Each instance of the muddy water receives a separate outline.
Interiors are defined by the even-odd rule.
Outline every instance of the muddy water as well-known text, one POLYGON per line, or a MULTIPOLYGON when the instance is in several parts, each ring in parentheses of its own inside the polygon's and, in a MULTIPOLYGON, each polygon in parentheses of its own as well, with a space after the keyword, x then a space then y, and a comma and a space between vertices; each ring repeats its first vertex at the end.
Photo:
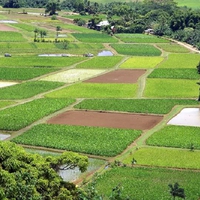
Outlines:
POLYGON ((113 56, 113 53, 110 51, 103 51, 99 53, 98 52, 98 56, 113 56))
POLYGON ((8 138, 9 136, 10 138, 10 134, 6 134, 0 133, 0 140, 4 140, 8 138))
POLYGON ((0 81, 0 88, 9 86, 17 84, 17 82, 10 82, 0 81))
POLYGON ((193 126, 200 127, 200 108, 184 108, 183 110, 168 122, 167 124, 174 125, 191 126, 193 126))

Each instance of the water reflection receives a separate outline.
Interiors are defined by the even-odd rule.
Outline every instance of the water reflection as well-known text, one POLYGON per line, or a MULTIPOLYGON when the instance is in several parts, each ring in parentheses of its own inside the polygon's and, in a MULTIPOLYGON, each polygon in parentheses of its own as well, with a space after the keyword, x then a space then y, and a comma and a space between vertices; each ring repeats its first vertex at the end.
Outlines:
POLYGON ((113 53, 110 51, 104 51, 106 50, 103 51, 99 53, 98 52, 98 56, 113 56, 113 53))

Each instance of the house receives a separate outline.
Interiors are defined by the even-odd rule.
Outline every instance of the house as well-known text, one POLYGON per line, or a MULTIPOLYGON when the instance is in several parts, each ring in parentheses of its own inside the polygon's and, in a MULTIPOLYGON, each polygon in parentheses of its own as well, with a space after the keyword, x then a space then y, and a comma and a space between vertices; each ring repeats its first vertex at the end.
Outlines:
POLYGON ((147 29, 143 32, 145 32, 145 34, 154 34, 154 30, 152 29, 147 29))
POLYGON ((106 20, 99 22, 96 26, 96 30, 101 30, 101 27, 108 26, 109 24, 108 20, 106 20))

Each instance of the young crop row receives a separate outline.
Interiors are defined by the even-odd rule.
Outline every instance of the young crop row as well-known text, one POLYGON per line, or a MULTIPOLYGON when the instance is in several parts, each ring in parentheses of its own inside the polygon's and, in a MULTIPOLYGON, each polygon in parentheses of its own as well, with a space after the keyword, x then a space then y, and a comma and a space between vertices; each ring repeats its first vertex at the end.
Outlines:
POLYGON ((34 68, 11 68, 1 67, 0 70, 0 80, 15 80, 13 81, 20 80, 28 80, 45 74, 59 70, 55 68, 46 68, 42 67, 34 68))
POLYGON ((145 113, 162 114, 166 114, 170 112, 172 108, 176 105, 199 105, 198 101, 194 100, 174 99, 87 99, 85 100, 84 100, 80 103, 76 105, 75 104, 75 108, 80 109, 95 110, 116 111, 130 112, 139 113, 145 113))
POLYGON ((156 132, 150 137, 148 138, 146 142, 148 145, 159 146, 174 147, 181 148, 185 148, 190 149, 191 147, 191 145, 193 145, 195 149, 200 149, 200 137, 199 130, 200 132, 200 127, 182 126, 177 126, 169 125, 156 132))
POLYGON ((122 187, 121 194, 124 197, 121 199, 126 199, 127 195, 132 199, 143 200, 141 199, 150 200, 168 200, 172 199, 170 192, 169 184, 173 184, 177 182, 181 186, 179 187, 185 189, 186 198, 192 200, 197 200, 200 196, 200 190, 199 192, 200 184, 199 180, 200 178, 200 173, 196 171, 191 171, 166 169, 156 168, 120 167, 116 167, 100 175, 96 180, 96 189, 99 194, 105 194, 108 198, 110 196, 112 189, 118 186, 122 187))
POLYGON ((18 57, 13 57, 9 58, 3 57, 1 58, 0 67, 39 67, 67 67, 76 63, 77 63, 87 59, 83 57, 46 57, 28 56, 22 56, 18 57))
POLYGON ((136 96, 137 84, 118 84, 92 83, 78 83, 53 92, 46 94, 46 97, 57 98, 71 98, 69 97, 76 98, 127 98, 136 96))
POLYGON ((17 23, 16 24, 12 24, 13 27, 16 27, 29 32, 33 32, 34 31, 36 27, 34 26, 29 25, 31 24, 17 23))
POLYGON ((15 106, 15 107, 8 108, 0 111, 0 129, 3 130, 14 131, 19 130, 44 117, 65 107, 66 107, 74 102, 74 100, 72 99, 53 99, 44 98, 40 99, 34 100, 33 101, 15 106))
POLYGON ((25 42, 26 40, 27 39, 23 38, 22 34, 18 32, 6 31, 0 31, 0 42, 25 42))
POLYGON ((137 151, 131 156, 130 156, 123 161, 124 163, 129 164, 130 164, 133 158, 137 161, 137 164, 142 165, 154 166, 165 167, 181 168, 192 169, 200 169, 200 161, 199 163, 200 157, 200 151, 193 151, 180 149, 160 148, 153 148, 149 147, 151 148, 142 148, 137 151))
POLYGON ((144 94, 142 94, 146 97, 155 98, 197 98, 198 94, 199 94, 198 89, 199 91, 198 85, 195 83, 199 81, 198 80, 194 80, 178 79, 162 79, 158 78, 154 79, 153 78, 149 78, 146 80, 146 84, 144 92, 144 94))
POLYGON ((193 68, 195 69, 188 68, 190 69, 183 68, 185 69, 177 68, 156 68, 158 69, 154 69, 152 73, 147 77, 150 78, 159 78, 176 79, 192 79, 196 80, 200 78, 199 74, 197 73, 197 69, 193 68))
POLYGON ((164 44, 157 44, 155 45, 167 52, 178 53, 189 53, 189 50, 186 48, 175 43, 168 43, 164 44))
POLYGON ((143 34, 115 34, 117 35, 114 35, 122 41, 126 43, 169 43, 169 40, 164 39, 156 36, 143 34))
POLYGON ((60 125, 44 124, 39 125, 35 126, 30 130, 12 140, 17 143, 24 144, 54 148, 59 149, 63 149, 71 151, 86 153, 95 155, 106 156, 114 156, 120 153, 140 135, 141 131, 136 130, 118 129, 105 128, 95 127, 73 126, 60 125))
POLYGON ((84 68, 88 69, 86 68, 92 69, 111 68, 113 67, 122 60, 123 57, 119 56, 114 56, 110 57, 95 57, 91 59, 77 65, 76 68, 84 68))
POLYGON ((162 57, 153 57, 147 56, 149 57, 139 56, 135 56, 130 58, 120 65, 120 68, 131 69, 133 68, 138 69, 142 68, 143 69, 153 68, 157 66, 158 64, 162 62, 164 58, 162 57))
POLYGON ((63 85, 65 84, 63 83, 57 82, 39 81, 32 81, 30 82, 26 82, 7 87, 0 88, 0 99, 8 100, 23 99, 28 98, 41 93, 54 89, 63 85))
POLYGON ((198 65, 200 58, 200 54, 185 54, 181 53, 183 54, 169 54, 168 59, 160 65, 159 64, 159 68, 196 68, 197 64, 198 65))
POLYGON ((117 39, 113 37, 108 35, 109 34, 99 33, 72 33, 73 36, 78 40, 82 42, 91 43, 114 43, 118 41, 117 39))
POLYGON ((120 54, 126 55, 139 56, 159 56, 161 55, 161 51, 153 46, 152 45, 144 44, 111 44, 112 47, 120 54))

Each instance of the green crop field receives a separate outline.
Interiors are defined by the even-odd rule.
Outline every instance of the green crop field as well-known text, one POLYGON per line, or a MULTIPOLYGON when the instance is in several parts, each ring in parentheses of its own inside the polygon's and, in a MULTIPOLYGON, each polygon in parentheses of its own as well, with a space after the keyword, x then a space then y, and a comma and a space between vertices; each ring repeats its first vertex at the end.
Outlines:
POLYGON ((91 43, 115 43, 119 41, 115 38, 104 33, 100 33, 96 32, 98 33, 72 33, 73 36, 78 40, 82 42, 91 43))
POLYGON ((151 56, 147 57, 139 56, 137 57, 132 57, 130 58, 120 65, 120 68, 131 69, 133 68, 138 69, 142 68, 143 69, 153 68, 157 66, 158 64, 162 62, 164 58, 162 57, 149 57, 151 56))
POLYGON ((46 97, 55 98, 70 98, 68 97, 75 98, 130 98, 135 96, 137 88, 137 84, 106 84, 100 83, 102 84, 92 83, 82 83, 78 84, 75 84, 71 86, 49 93, 45 95, 46 97))
POLYGON ((22 34, 18 32, 2 31, 0 31, 0 42, 25 42, 26 40, 27 39, 23 38, 22 34))
POLYGON ((23 99, 31 97, 40 93, 46 92, 52 89, 54 89, 63 85, 65 84, 63 83, 58 82, 40 81, 32 81, 30 82, 26 82, 7 87, 0 88, 0 99, 8 100, 23 99))
POLYGON ((190 200, 194 199, 195 200, 199 199, 200 193, 199 189, 200 187, 200 183, 199 181, 200 177, 200 173, 196 171, 191 171, 166 169, 134 167, 116 167, 107 171, 96 179, 96 188, 99 194, 105 194, 107 198, 111 195, 112 189, 118 186, 124 187, 122 191, 121 189, 123 199, 126 199, 127 195, 132 199, 141 200, 143 199, 148 200, 171 200, 172 198, 170 194, 170 189, 168 185, 177 182, 179 183, 180 187, 185 189, 186 198, 190 200))
POLYGON ((196 67, 198 64, 200 59, 200 55, 198 54, 169 54, 168 59, 160 65, 158 66, 161 68, 196 68, 196 67))
POLYGON ((161 55, 161 51, 153 46, 152 45, 144 44, 111 44, 111 48, 112 47, 120 54, 126 55, 139 56, 159 56, 161 55))
POLYGON ((142 165, 157 166, 162 167, 166 167, 194 169, 200 169, 200 161, 199 163, 200 157, 200 151, 194 151, 194 152, 187 150, 176 149, 162 148, 142 148, 138 150, 132 155, 127 158, 123 161, 123 162, 127 164, 130 164, 133 158, 137 161, 137 164, 142 165))
POLYGON ((34 26, 29 25, 31 24, 17 23, 16 24, 12 24, 13 27, 16 27, 29 32, 33 32, 34 31, 36 27, 34 26))
POLYGON ((91 59, 81 63, 76 66, 76 68, 80 68, 93 69, 102 69, 111 68, 113 67, 121 61, 123 57, 117 56, 108 57, 110 56, 106 57, 95 57, 91 59))
POLYGON ((144 94, 145 97, 154 98, 197 98, 198 94, 198 85, 195 83, 199 81, 198 80, 170 79, 162 79, 156 78, 158 79, 149 78, 146 80, 146 84, 144 94))
POLYGON ((170 41, 156 36, 143 34, 116 34, 115 36, 121 40, 122 41, 126 43, 167 43, 170 41))
POLYGON ((73 103, 75 101, 72 99, 50 99, 44 98, 42 99, 37 99, 33 101, 18 105, 14 107, 8 108, 0 111, 0 128, 1 130, 14 131, 19 130, 44 117, 69 105, 73 103))
POLYGON ((26 132, 22 135, 12 140, 18 143, 32 145, 37 146, 41 146, 72 151, 104 156, 114 156, 120 153, 140 135, 142 131, 132 130, 117 129, 94 127, 75 126, 55 125, 45 124, 41 124, 34 127, 30 130, 26 132))
POLYGON ((22 56, 18 57, 12 57, 8 58, 4 57, 1 58, 0 67, 39 67, 67 67, 76 63, 77 63, 87 59, 83 57, 46 57, 28 56, 22 56))
POLYGON ((151 137, 147 139, 146 143, 149 145, 158 146, 164 146, 182 148, 190 148, 192 143, 194 145, 195 149, 200 149, 200 137, 199 130, 200 132, 200 127, 181 126, 177 126, 169 125, 154 133, 151 137))
POLYGON ((17 102, 11 101, 0 101, 0 108, 4 108, 5 107, 13 104, 17 102))
POLYGON ((167 52, 178 53, 189 53, 189 50, 186 48, 182 46, 175 43, 169 43, 165 44, 157 44, 155 45, 167 52))
POLYGON ((45 67, 37 68, 11 68, 1 67, 0 70, 0 80, 28 80, 45 74, 56 71, 56 69, 50 68, 43 68, 45 67))
POLYGON ((177 105, 199 105, 199 102, 194 100, 174 99, 86 99, 81 102, 74 107, 78 109, 95 110, 116 111, 128 112, 141 113, 165 114, 169 113, 174 106, 177 105))
POLYGON ((198 0, 176 0, 174 1, 178 3, 178 6, 186 6, 190 8, 197 9, 199 9, 200 7, 200 1, 198 0))
POLYGON ((147 77, 150 78, 159 78, 176 79, 192 79, 196 80, 200 78, 200 76, 197 72, 197 69, 193 68, 195 69, 188 68, 190 69, 183 68, 185 69, 177 68, 156 68, 158 69, 154 69, 152 73, 147 77))

